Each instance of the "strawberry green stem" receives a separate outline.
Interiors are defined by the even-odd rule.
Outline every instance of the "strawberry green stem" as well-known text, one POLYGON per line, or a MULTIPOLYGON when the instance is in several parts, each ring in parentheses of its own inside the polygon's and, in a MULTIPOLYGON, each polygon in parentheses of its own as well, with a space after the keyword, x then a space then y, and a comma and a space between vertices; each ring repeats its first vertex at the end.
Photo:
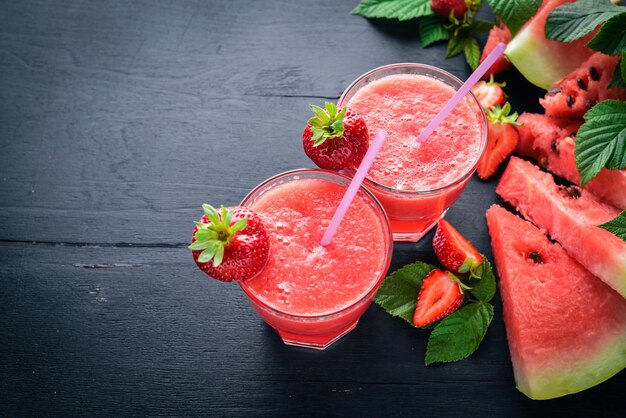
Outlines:
POLYGON ((325 105, 325 109, 315 105, 309 105, 315 116, 309 119, 308 123, 311 127, 311 130, 313 134, 312 139, 316 148, 328 139, 335 138, 343 136, 344 130, 344 119, 346 112, 346 107, 343 108, 338 111, 336 105, 332 103, 326 102, 325 105))
POLYGON ((213 260, 213 266, 216 267, 220 265, 223 259, 224 254, 224 250, 232 240, 236 233, 243 230, 247 225, 247 219, 242 219, 231 225, 233 213, 222 205, 219 213, 213 206, 204 203, 202 207, 210 223, 196 222, 198 229, 195 236, 195 241, 188 247, 192 250, 203 250, 198 257, 198 262, 205 263, 213 260))
POLYGON ((506 102, 502 107, 498 105, 487 110, 486 113, 487 119, 491 122, 507 123, 516 126, 520 126, 523 124, 517 122, 518 112, 511 113, 511 106, 509 102, 506 102))

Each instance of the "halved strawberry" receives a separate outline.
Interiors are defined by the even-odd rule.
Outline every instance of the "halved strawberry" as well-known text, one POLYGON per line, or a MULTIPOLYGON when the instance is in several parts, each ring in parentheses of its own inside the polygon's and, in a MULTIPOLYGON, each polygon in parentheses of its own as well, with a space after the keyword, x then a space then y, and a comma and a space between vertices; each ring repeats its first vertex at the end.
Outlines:
POLYGON ((492 75, 489 81, 485 81, 481 80, 474 85, 471 90, 474 95, 484 110, 490 109, 498 105, 503 105, 506 101, 506 96, 503 89, 506 85, 506 82, 498 83, 495 82, 492 75))
POLYGON ((369 146, 369 133, 364 119, 354 112, 344 107, 338 110, 334 104, 326 102, 324 109, 314 105, 309 105, 315 116, 310 119, 303 132, 303 145, 305 153, 315 164, 324 169, 335 170, 358 167, 366 153, 369 146))
POLYGON ((469 273, 476 276, 477 271, 481 266, 483 261, 483 257, 471 243, 464 237, 448 222, 442 218, 439 221, 436 233, 433 239, 433 248, 438 259, 445 268, 455 273, 460 274, 469 273))
POLYGON ((494 174, 498 167, 515 149, 519 140, 519 134, 516 127, 522 125, 517 122, 518 112, 509 115, 511 108, 508 102, 503 107, 497 106, 486 111, 488 122, 488 141, 485 152, 478 164, 477 170, 478 176, 482 179, 487 179, 494 174))
MULTIPOLYGON (((493 49, 501 42, 508 44, 512 38, 510 31, 502 22, 499 25, 492 28, 489 33, 488 38, 481 55, 480 62, 482 63, 493 49)), ((491 76, 510 69, 513 67, 512 63, 507 59, 505 55, 503 55, 497 59, 483 77, 486 79, 491 76)))
POLYGON ((251 210, 242 207, 226 208, 222 206, 220 211, 207 204, 202 205, 205 213, 201 221, 196 223, 192 236, 192 242, 189 247, 192 251, 194 260, 200 269, 213 278, 221 281, 244 280, 251 278, 261 271, 267 262, 269 251, 269 236, 259 216, 251 210))
POLYGON ((439 269, 433 269, 424 279, 417 300, 417 305, 413 317, 413 325, 416 327, 422 327, 433 323, 447 316, 459 308, 463 301, 463 295, 459 280, 452 274, 439 269))

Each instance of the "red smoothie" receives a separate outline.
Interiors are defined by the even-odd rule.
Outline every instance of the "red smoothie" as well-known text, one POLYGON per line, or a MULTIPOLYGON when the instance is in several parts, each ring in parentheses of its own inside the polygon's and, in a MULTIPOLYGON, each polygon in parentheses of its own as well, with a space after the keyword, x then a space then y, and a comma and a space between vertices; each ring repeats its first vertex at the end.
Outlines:
POLYGON ((348 179, 318 170, 310 170, 284 181, 277 182, 247 197, 243 204, 259 214, 270 234, 270 253, 266 267, 260 274, 240 284, 263 319, 275 328, 287 343, 318 348, 323 348, 353 328, 361 315, 370 303, 372 296, 388 269, 392 243, 386 218, 377 202, 363 189, 357 194, 331 243, 326 248, 320 245, 321 238, 346 190, 348 179), (340 179, 343 184, 338 184, 333 178, 340 179))
POLYGON ((387 131, 388 137, 369 172, 365 184, 380 200, 388 214, 395 240, 415 241, 425 234, 438 220, 459 196, 473 172, 485 146, 487 130, 483 112, 473 97, 469 96, 460 102, 431 136, 421 143, 416 140, 420 133, 454 94, 461 83, 454 77, 435 68, 416 64, 398 64, 374 70, 363 76, 345 91, 339 102, 339 106, 347 106, 361 115, 366 121, 372 139, 381 128, 387 131))

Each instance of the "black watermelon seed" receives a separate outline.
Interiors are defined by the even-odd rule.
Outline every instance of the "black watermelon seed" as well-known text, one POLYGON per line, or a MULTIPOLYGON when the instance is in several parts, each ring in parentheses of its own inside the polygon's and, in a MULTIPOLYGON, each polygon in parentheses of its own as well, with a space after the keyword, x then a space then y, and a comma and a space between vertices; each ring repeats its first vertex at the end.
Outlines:
POLYGON ((566 102, 568 107, 571 108, 573 105, 575 100, 573 96, 569 95, 566 98, 566 102))
POLYGON ((578 78, 577 80, 577 84, 581 90, 586 90, 587 87, 584 81, 580 78, 578 78))
POLYGON ((569 198, 577 199, 581 197, 581 192, 579 188, 574 186, 568 186, 570 187, 565 187, 563 188, 569 198))
POLYGON ((551 150, 558 155, 559 155, 559 152, 558 143, 557 139, 553 139, 551 143, 551 150))
POLYGON ((536 264, 542 264, 543 262, 543 260, 540 254, 534 251, 529 254, 529 258, 536 264))
POLYGON ((589 72, 592 80, 597 81, 600 79, 600 76, 596 68, 592 66, 589 68, 589 72))

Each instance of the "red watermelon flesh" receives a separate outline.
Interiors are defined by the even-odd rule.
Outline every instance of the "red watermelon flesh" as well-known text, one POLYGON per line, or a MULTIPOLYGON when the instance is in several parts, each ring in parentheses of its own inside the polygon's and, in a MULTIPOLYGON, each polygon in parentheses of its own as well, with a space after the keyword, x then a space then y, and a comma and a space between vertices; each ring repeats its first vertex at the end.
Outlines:
POLYGON ((551 174, 540 170, 537 166, 516 157, 512 157, 497 186, 496 191, 503 199, 515 206, 522 215, 550 235, 552 239, 560 243, 568 254, 623 296, 626 297, 626 243, 615 235, 597 226, 615 218, 620 212, 617 208, 602 202, 591 194, 575 186, 565 187, 556 185, 551 174))
POLYGON ((620 57, 616 56, 609 56, 598 52, 593 55, 578 68, 570 73, 563 79, 557 82, 549 89, 544 98, 540 99, 540 103, 545 109, 547 115, 555 117, 582 118, 586 112, 598 102, 608 99, 626 99, 626 89, 620 88, 608 88, 616 66, 619 61, 620 57))
POLYGON ((593 33, 571 43, 564 43, 548 39, 545 35, 545 25, 546 19, 550 12, 559 6, 572 0, 544 0, 540 8, 533 18, 529 20, 513 38, 505 50, 505 54, 511 63, 532 83, 547 90, 556 82, 578 67, 594 52, 584 45, 592 38, 593 33))
MULTIPOLYGON (((577 131, 583 121, 576 119, 559 119, 540 114, 524 113, 517 120, 524 125, 517 127, 520 137, 516 151, 521 155, 531 157, 542 167, 558 176, 578 185, 580 184, 580 179, 576 165, 574 151, 577 131)), ((602 169, 598 175, 586 185, 586 190, 608 203, 620 209, 626 209, 626 170, 614 170, 602 169)))
POLYGON ((496 267, 499 278, 499 287, 503 305, 503 314, 517 388, 532 399, 549 399, 581 391, 605 381, 626 367, 626 301, 567 254, 559 244, 551 242, 539 229, 497 205, 493 205, 487 212, 487 220, 496 267))

